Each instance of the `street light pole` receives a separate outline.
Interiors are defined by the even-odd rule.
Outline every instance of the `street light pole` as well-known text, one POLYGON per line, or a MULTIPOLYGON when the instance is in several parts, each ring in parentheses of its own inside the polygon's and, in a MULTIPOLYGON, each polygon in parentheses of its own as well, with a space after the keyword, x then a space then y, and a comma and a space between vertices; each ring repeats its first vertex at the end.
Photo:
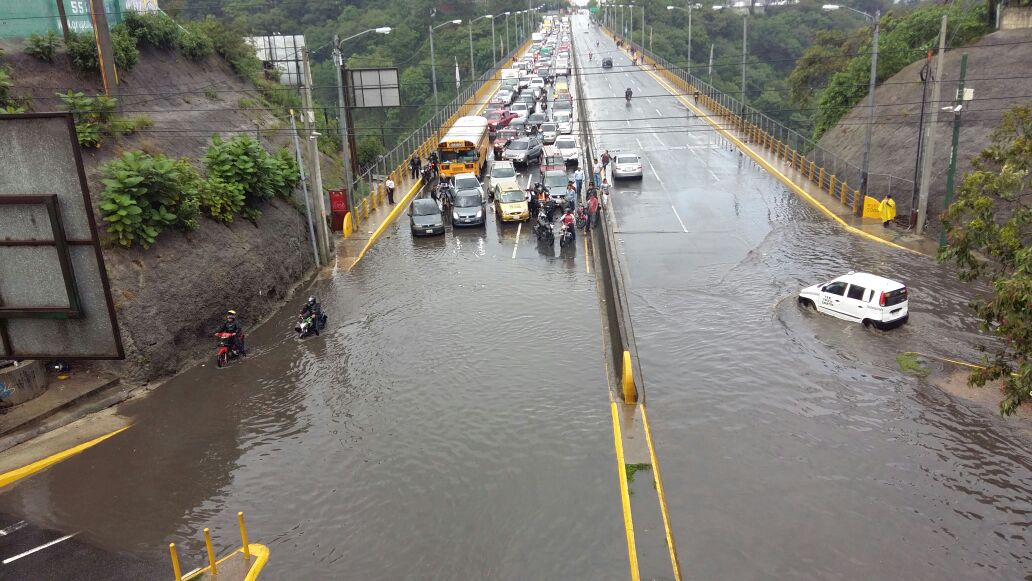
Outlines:
MULTIPOLYGON (((874 15, 865 12, 848 6, 832 4, 822 5, 824 11, 832 11, 844 8, 861 15, 873 22, 872 58, 869 81, 869 110, 868 121, 865 131, 864 147, 862 161, 860 191, 865 197, 868 196, 870 152, 873 127, 876 107, 875 94, 880 27, 880 10, 876 11, 874 15)), ((864 204, 856 204, 856 214, 862 216, 864 204)))
POLYGON ((746 68, 747 46, 747 30, 748 14, 743 16, 743 35, 742 54, 741 77, 741 86, 742 90, 741 99, 741 113, 744 117, 746 104, 746 68))
POLYGON ((434 113, 436 115, 438 111, 439 107, 438 95, 436 79, 436 73, 435 58, 433 38, 433 31, 437 28, 450 24, 461 24, 461 20, 456 19, 434 26, 433 27, 432 22, 429 26, 429 39, 431 63, 432 78, 434 101, 435 108, 434 113))
POLYGON ((469 20, 469 38, 470 60, 471 67, 470 78, 472 81, 475 77, 475 69, 473 48, 472 29, 472 24, 481 19, 487 18, 492 20, 492 52, 494 44, 493 29, 493 15, 485 15, 469 20))
POLYGON ((641 7, 642 11, 641 24, 641 42, 642 52, 644 52, 646 44, 645 43, 645 7, 644 2, 641 7))
POLYGON ((352 172, 351 156, 347 116, 347 110, 343 86, 343 80, 345 63, 341 49, 343 43, 368 33, 388 34, 393 30, 389 27, 381 27, 364 31, 341 40, 335 34, 333 43, 334 47, 333 56, 336 70, 339 113, 339 125, 341 134, 343 171, 349 204, 348 208, 351 214, 353 227, 357 230, 358 224, 354 204, 354 178, 352 172))
POLYGON ((511 12, 505 12, 506 35, 505 40, 506 40, 505 45, 503 51, 506 55, 511 49, 511 42, 509 34, 509 29, 508 18, 511 12))
POLYGON ((666 7, 668 11, 679 10, 688 13, 688 39, 687 62, 687 72, 690 77, 692 62, 691 58, 692 48, 692 12, 693 4, 691 0, 687 0, 687 4, 688 8, 686 9, 675 6, 669 5, 666 7))

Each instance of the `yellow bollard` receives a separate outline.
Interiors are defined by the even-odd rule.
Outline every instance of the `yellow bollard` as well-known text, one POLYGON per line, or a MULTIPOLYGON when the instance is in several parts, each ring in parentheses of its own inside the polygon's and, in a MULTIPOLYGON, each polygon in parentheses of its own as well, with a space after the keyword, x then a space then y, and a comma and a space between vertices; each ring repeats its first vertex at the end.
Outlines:
POLYGON ((239 512, 237 513, 242 542, 242 551, 246 560, 250 560, 249 542, 247 535, 243 512, 239 512))
POLYGON ((817 183, 818 189, 823 189, 825 174, 825 170, 822 166, 819 170, 817 183))
POLYGON ((854 190, 853 195, 853 201, 852 208, 855 215, 858 208, 861 195, 858 190, 854 190))
POLYGON ((830 195, 834 195, 836 177, 833 173, 829 178, 828 189, 828 194, 830 195))
POLYGON ((212 576, 217 576, 216 560, 213 547, 209 528, 205 527, 203 531, 208 556, 210 565, 210 571, 212 576))
POLYGON ((182 577, 180 565, 178 558, 177 551, 174 543, 170 543, 169 546, 170 553, 175 581, 182 581, 182 577))
POLYGON ((623 354, 622 375, 621 382, 624 400, 624 404, 632 404, 636 402, 638 398, 636 387, 634 382, 632 365, 630 353, 625 350, 623 354))
POLYGON ((840 202, 844 205, 846 204, 847 184, 844 180, 841 184, 840 193, 840 202))
POLYGON ((343 238, 347 239, 353 232, 353 226, 352 222, 351 213, 349 212, 345 214, 343 225, 342 234, 343 238))
POLYGON ((368 198, 362 200, 362 219, 364 220, 368 218, 369 210, 368 198))

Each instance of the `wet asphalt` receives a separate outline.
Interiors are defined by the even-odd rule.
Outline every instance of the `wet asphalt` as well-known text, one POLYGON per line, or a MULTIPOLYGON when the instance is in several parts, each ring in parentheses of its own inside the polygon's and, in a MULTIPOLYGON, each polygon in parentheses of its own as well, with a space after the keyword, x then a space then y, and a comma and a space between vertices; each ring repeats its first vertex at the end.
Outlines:
POLYGON ((1029 516, 1032 509, 1032 461, 1028 440, 989 409, 946 395, 938 387, 901 375, 894 356, 907 350, 977 361, 974 345, 986 341, 966 305, 978 290, 959 284, 954 273, 934 261, 846 234, 735 150, 626 56, 581 18, 574 37, 615 62, 612 71, 593 68, 582 58, 586 98, 597 147, 637 153, 644 157, 644 179, 617 183, 613 193, 618 236, 629 275, 631 314, 682 567, 689 579, 1019 579, 1031 573, 1029 516), (891 332, 873 331, 797 307, 797 290, 851 271, 868 271, 904 281, 911 290, 910 323, 891 332), (628 85, 635 94, 629 106, 622 96, 628 85))

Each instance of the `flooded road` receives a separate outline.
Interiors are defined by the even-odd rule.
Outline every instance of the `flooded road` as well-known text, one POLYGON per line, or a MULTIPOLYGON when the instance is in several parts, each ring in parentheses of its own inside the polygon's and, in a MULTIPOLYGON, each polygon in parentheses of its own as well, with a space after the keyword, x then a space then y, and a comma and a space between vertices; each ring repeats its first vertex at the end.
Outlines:
POLYGON ((135 426, 114 439, 24 481, 0 497, 0 511, 55 531, 80 532, 77 541, 167 564, 167 542, 176 541, 187 569, 202 563, 201 527, 211 527, 221 552, 237 543, 235 511, 246 512, 252 540, 270 545, 272 557, 264 575, 272 579, 619 579, 627 569, 595 284, 587 269, 583 244, 563 249, 536 244, 528 229, 489 220, 487 227, 452 231, 438 238, 412 239, 405 216, 354 270, 317 283, 314 289, 330 318, 323 335, 298 342, 291 327, 299 302, 247 338, 253 355, 219 371, 208 365, 188 371, 143 398, 119 409, 135 426))
POLYGON ((906 350, 974 361, 981 335, 965 304, 973 292, 932 260, 848 235, 736 152, 646 73, 631 67, 628 58, 581 19, 574 38, 587 40, 597 56, 612 56, 615 67, 607 73, 580 60, 595 140, 598 147, 643 155, 644 180, 619 183, 613 193, 618 232, 628 270, 631 308, 652 427, 662 453, 663 474, 683 572, 693 579, 1021 579, 1032 572, 1032 460, 1027 439, 990 409, 958 399, 900 372, 894 356, 906 350), (797 290, 850 271, 869 271, 905 281, 911 291, 911 322, 892 332, 878 332, 797 307, 797 290), (630 85, 634 102, 625 105, 622 92, 630 85))

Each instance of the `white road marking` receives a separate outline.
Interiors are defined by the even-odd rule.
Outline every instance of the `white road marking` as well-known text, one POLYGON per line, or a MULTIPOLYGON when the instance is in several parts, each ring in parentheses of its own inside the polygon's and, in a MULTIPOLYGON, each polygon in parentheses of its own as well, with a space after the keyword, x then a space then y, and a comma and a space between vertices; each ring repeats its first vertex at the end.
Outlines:
POLYGON ((28 523, 24 520, 16 523, 3 529, 0 529, 0 536, 5 536, 13 533, 20 529, 25 527, 28 523))
POLYGON ((521 221, 518 225, 517 232, 516 243, 515 241, 512 257, 512 259, 515 259, 516 257, 518 246, 519 238, 521 231, 522 223, 521 221))
POLYGON ((71 538, 78 534, 77 532, 57 539, 34 548, 9 558, 3 560, 2 563, 5 565, 42 550, 62 542, 71 538))
POLYGON ((671 209, 672 209, 674 213, 684 232, 687 233, 688 231, 683 221, 679 215, 679 214, 674 206, 675 205, 671 205, 671 209))
POLYGON ((720 181, 716 174, 711 170, 709 168, 708 171, 712 177, 715 181, 720 181))
POLYGON ((644 147, 643 145, 637 137, 635 137, 635 140, 638 145, 639 149, 644 149, 644 147))
POLYGON ((648 164, 652 172, 659 183, 664 186, 664 192, 665 190, 665 184, 661 178, 651 162, 651 161, 646 158, 645 160, 648 164))

